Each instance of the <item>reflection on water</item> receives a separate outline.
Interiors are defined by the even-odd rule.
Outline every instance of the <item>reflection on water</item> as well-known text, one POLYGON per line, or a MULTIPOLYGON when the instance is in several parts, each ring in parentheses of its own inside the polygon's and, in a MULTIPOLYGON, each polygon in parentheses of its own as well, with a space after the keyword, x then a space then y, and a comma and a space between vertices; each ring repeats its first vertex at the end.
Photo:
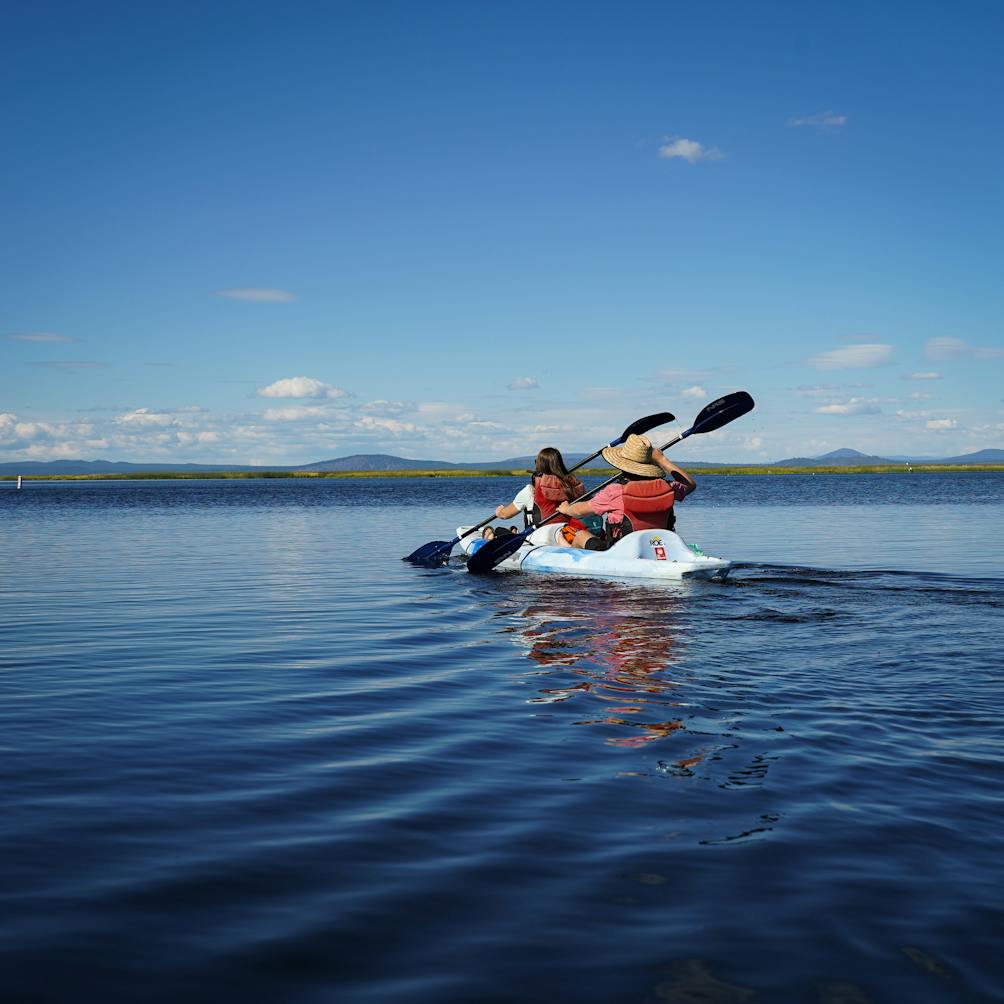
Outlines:
POLYGON ((682 681, 678 671, 690 645, 687 597, 693 587, 680 583, 655 589, 609 582, 558 581, 548 578, 527 577, 512 624, 502 629, 537 667, 519 675, 537 685, 537 695, 527 700, 533 705, 548 705, 577 700, 575 725, 600 727, 607 745, 633 747, 666 739, 683 726, 679 710, 686 706, 679 690, 682 681))

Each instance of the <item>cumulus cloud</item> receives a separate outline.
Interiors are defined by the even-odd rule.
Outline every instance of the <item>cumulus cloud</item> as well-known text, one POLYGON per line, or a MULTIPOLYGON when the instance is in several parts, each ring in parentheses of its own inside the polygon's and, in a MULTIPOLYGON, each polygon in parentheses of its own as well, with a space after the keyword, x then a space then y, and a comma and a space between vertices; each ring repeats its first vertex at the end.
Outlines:
POLYGON ((5 336, 7 340, 34 343, 70 343, 78 341, 75 338, 68 336, 52 333, 44 332, 38 332, 34 333, 17 333, 9 334, 5 336))
POLYGON ((697 400, 703 400, 708 396, 707 391, 702 386, 694 385, 684 389, 680 393, 683 398, 697 400))
POLYGON ((931 359, 940 360, 973 358, 978 359, 984 359, 1004 357, 1004 348, 996 347, 975 347, 961 339, 950 337, 938 337, 930 339, 925 345, 924 354, 931 359))
POLYGON ((937 380, 942 379, 942 375, 940 373, 932 371, 925 371, 923 372, 915 372, 909 375, 907 379, 920 381, 923 380, 937 380))
POLYGON ((234 288, 213 291, 215 296, 236 300, 255 302, 290 302, 296 299, 295 295, 285 290, 273 288, 234 288))
POLYGON ((327 384, 317 379, 303 376, 280 379, 269 385, 258 389, 257 394, 262 397, 271 398, 290 398, 297 399, 310 398, 317 399, 322 398, 335 399, 349 396, 347 391, 341 388, 327 384))
POLYGON ((811 365, 821 369, 837 369, 866 368, 876 366, 886 362, 891 356, 894 349, 890 345, 878 343, 863 343, 849 345, 845 347, 818 354, 808 360, 811 365))
POLYGON ((362 407, 363 411, 371 414, 396 415, 415 410, 415 406, 412 402, 402 401, 394 401, 380 399, 366 402, 362 407))
POLYGON ((421 414, 432 417, 454 416, 463 413, 466 409, 465 405, 438 401, 420 402, 416 410, 421 414))
POLYGON ((327 415, 327 409, 320 406, 296 406, 284 408, 267 408, 263 414, 264 420, 270 422, 292 422, 312 418, 320 418, 327 415))
POLYGON ((537 389, 539 385, 537 380, 528 376, 524 376, 516 379, 508 385, 508 389, 513 390, 526 390, 537 389))
POLYGON ((957 428, 957 422, 953 419, 945 418, 947 419, 933 419, 926 422, 926 428, 935 431, 940 431, 953 430, 957 428))
POLYGON ((376 417, 369 415, 363 415, 355 424, 355 428, 368 432, 376 431, 388 433, 396 437, 408 433, 415 433, 417 428, 413 423, 400 421, 395 419, 376 417))
POLYGON ((156 412, 144 407, 132 410, 117 417, 115 421, 118 425, 137 427, 135 428, 165 427, 174 424, 175 420, 172 415, 162 412, 156 412))
POLYGON ((692 164, 702 160, 720 160, 725 156, 717 147, 708 148, 699 142, 681 137, 666 136, 658 151, 659 158, 668 159, 678 158, 692 164))
POLYGON ((838 403, 822 406, 815 409, 818 414, 849 415, 875 414, 880 413, 881 409, 874 400, 853 397, 844 403, 838 403))
POLYGON ((847 116, 830 111, 825 111, 810 116, 789 118, 786 123, 791 127, 805 127, 828 128, 840 127, 846 124, 848 120, 847 116))

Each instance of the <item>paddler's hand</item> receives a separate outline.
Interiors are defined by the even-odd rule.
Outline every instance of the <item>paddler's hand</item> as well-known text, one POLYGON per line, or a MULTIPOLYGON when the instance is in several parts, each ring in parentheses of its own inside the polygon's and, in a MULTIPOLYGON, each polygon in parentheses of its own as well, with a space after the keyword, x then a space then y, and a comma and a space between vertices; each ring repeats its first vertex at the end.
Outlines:
POLYGON ((495 508, 495 514, 496 518, 505 518, 503 511, 506 507, 500 504, 495 508))
POLYGON ((572 514, 570 510, 570 503, 566 501, 562 501, 557 507, 558 512, 562 514, 567 516, 571 516, 572 514))

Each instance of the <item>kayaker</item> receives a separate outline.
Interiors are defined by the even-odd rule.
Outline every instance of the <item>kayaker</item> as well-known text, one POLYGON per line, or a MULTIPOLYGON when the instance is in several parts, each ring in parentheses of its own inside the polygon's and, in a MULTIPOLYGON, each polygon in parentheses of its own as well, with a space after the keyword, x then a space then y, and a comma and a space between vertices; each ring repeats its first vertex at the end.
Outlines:
POLYGON ((557 510, 572 518, 587 515, 606 515, 608 542, 612 543, 627 533, 642 529, 673 529, 675 525, 674 505, 696 489, 696 482, 687 472, 667 459, 660 449, 654 448, 647 437, 632 434, 621 446, 604 448, 602 455, 611 466, 622 472, 622 476, 590 499, 580 502, 561 502, 557 510))
MULTIPOLYGON (((560 510, 559 503, 566 503, 584 494, 586 490, 581 481, 568 471, 560 451, 549 446, 538 453, 531 482, 520 491, 510 504, 496 506, 496 517, 500 519, 510 518, 522 512, 527 526, 531 521, 537 525, 560 510)), ((583 548, 602 549, 604 545, 585 526, 580 520, 566 514, 563 519, 553 519, 530 538, 536 543, 546 543, 583 548), (534 539, 544 531, 549 540, 534 539)))

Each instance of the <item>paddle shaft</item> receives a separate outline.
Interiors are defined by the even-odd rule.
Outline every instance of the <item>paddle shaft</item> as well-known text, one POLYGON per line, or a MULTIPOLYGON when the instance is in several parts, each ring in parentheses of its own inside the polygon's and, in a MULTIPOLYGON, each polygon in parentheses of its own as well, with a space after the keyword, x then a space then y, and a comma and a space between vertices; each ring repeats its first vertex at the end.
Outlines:
MULTIPOLYGON (((570 473, 583 467, 592 460, 601 455, 603 449, 620 444, 628 437, 622 434, 622 436, 607 444, 586 457, 568 469, 570 473)), ((449 542, 451 547, 471 534, 489 524, 497 518, 494 514, 481 522, 467 530, 449 542)), ((657 417, 666 421, 672 421, 673 417, 665 413, 659 416, 650 416, 649 421, 657 417)))
MULTIPOLYGON (((746 391, 739 391, 716 400, 703 409, 691 427, 669 441, 660 450, 664 451, 693 433, 714 431, 751 410, 755 406, 752 398, 746 391)), ((540 527, 564 514, 557 511, 536 524, 526 528, 522 533, 491 541, 470 557, 467 571, 479 574, 490 571, 518 549, 530 534, 540 527)), ((573 501, 573 504, 588 499, 621 477, 623 473, 619 472, 573 501)))

